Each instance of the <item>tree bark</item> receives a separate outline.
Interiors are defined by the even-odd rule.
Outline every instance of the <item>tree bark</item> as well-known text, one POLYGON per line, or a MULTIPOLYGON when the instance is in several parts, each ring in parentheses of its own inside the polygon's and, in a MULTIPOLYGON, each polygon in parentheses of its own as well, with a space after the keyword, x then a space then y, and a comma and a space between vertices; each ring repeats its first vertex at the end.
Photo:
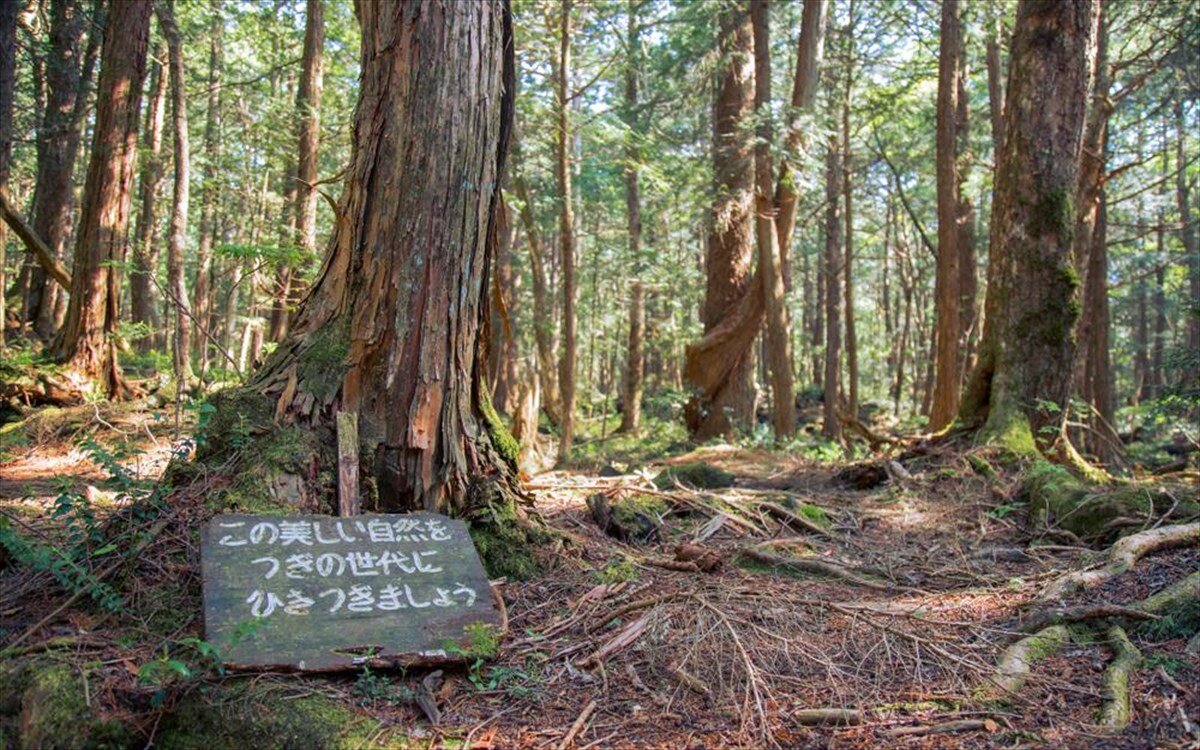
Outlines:
POLYGON ((760 299, 758 315, 743 315, 749 325, 729 337, 738 350, 730 358, 713 357, 711 364, 703 363, 695 346, 703 344, 704 339, 687 348, 686 379, 697 392, 684 414, 691 439, 701 441, 716 437, 732 437, 735 432, 749 430, 754 422, 755 391, 753 350, 749 345, 761 323, 761 292, 755 293, 752 278, 752 231, 753 179, 752 145, 745 129, 753 104, 753 36, 749 15, 740 7, 726 10, 721 16, 720 47, 721 65, 715 93, 713 116, 714 202, 705 264, 706 286, 702 315, 706 338, 717 329, 738 318, 739 309, 748 296, 760 299), (710 366, 722 368, 719 374, 709 373, 710 366))
POLYGON ((121 374, 117 360, 116 337, 119 318, 119 272, 115 263, 125 259, 125 231, 128 223, 137 143, 140 96, 145 74, 152 0, 127 0, 110 6, 101 63, 92 150, 84 191, 75 246, 71 294, 64 325, 53 347, 53 357, 75 375, 90 381, 101 380, 105 392, 111 399, 129 395, 130 391, 121 374))
POLYGON ((1080 148, 1095 47, 1098 13, 1096 0, 1072 0, 1052 3, 1022 2, 1018 7, 1010 64, 1005 144, 996 179, 993 220, 995 231, 990 255, 986 326, 980 360, 960 411, 964 423, 983 424, 985 437, 1023 453, 1033 452, 1044 427, 1057 436, 1069 392, 1075 343, 1074 328, 1079 314, 1078 285, 1071 249, 1080 148))
POLYGON ((204 159, 202 173, 201 206, 196 262, 193 310, 197 324, 193 336, 193 346, 196 351, 200 375, 202 380, 207 370, 210 343, 206 335, 212 328, 210 320, 213 309, 212 275, 213 248, 216 232, 216 211, 219 198, 218 163, 220 156, 220 99, 223 58, 222 37, 224 14, 219 0, 212 0, 210 11, 212 15, 208 75, 207 107, 203 143, 204 159))
POLYGON ((1197 239, 1197 229, 1192 220, 1189 183, 1186 170, 1181 167, 1185 162, 1187 129, 1184 117, 1184 100, 1182 92, 1176 92, 1174 111, 1177 137, 1176 148, 1177 175, 1176 182, 1176 198, 1180 223, 1179 234, 1187 259, 1188 277, 1191 304, 1187 308, 1186 339, 1188 349, 1191 353, 1191 359, 1185 362, 1182 371, 1181 386, 1185 389, 1200 390, 1200 243, 1197 239))
POLYGON ((641 134, 638 89, 641 56, 640 25, 638 11, 641 0, 629 0, 627 35, 628 57, 625 73, 625 98, 624 102, 626 134, 625 196, 629 253, 634 265, 634 276, 630 288, 629 329, 622 399, 623 407, 620 431, 635 434, 639 429, 644 382, 645 288, 641 277, 645 270, 641 247, 642 229, 639 183, 641 134))
POLYGON ((964 66, 961 12, 958 0, 943 0, 941 10, 938 89, 936 115, 936 161, 938 228, 938 246, 935 281, 935 381, 929 423, 930 430, 940 430, 952 422, 957 412, 961 390, 962 357, 965 343, 961 336, 960 243, 962 237, 960 208, 962 201, 959 165, 959 112, 960 77, 964 66))
POLYGON ((155 293, 153 282, 157 271, 158 253, 156 242, 156 214, 158 194, 165 176, 162 154, 166 91, 168 78, 158 61, 166 56, 161 46, 156 52, 151 63, 149 93, 145 116, 140 181, 140 209, 135 231, 132 271, 130 278, 131 321, 148 326, 149 334, 136 340, 137 348, 144 353, 163 345, 157 303, 162 296, 155 293))
POLYGON ((572 178, 570 160, 571 136, 570 107, 570 45, 572 0, 561 0, 559 36, 559 53, 557 61, 555 103, 556 125, 555 133, 556 173, 560 201, 559 226, 560 258, 562 269, 563 314, 562 325, 562 348, 558 368, 561 399, 560 435, 558 459, 561 464, 569 460, 573 441, 574 421, 576 401, 576 281, 575 277, 576 255, 572 178))
MULTIPOLYGON (((17 0, 0 0, 0 192, 7 192, 12 158, 14 96, 15 78, 17 18, 22 6, 17 0)), ((0 221, 0 352, 4 351, 7 328, 7 308, 4 303, 7 284, 5 277, 5 246, 7 242, 7 225, 0 221)))
MULTIPOLYGON (((88 35, 88 52, 84 51, 84 34, 91 16, 77 0, 52 0, 50 4, 49 46, 45 58, 46 100, 36 139, 37 167, 31 223, 34 231, 46 244, 57 262, 65 259, 72 232, 73 190, 72 181, 81 138, 80 119, 83 114, 87 83, 101 34, 97 27, 88 35)), ((28 293, 22 317, 43 341, 50 341, 59 328, 58 301, 63 293, 51 286, 49 275, 39 264, 30 270, 28 293)))
POLYGON ((846 45, 845 66, 845 84, 842 102, 842 174, 841 179, 845 226, 843 264, 843 277, 845 328, 845 344, 847 369, 846 410, 850 416, 857 418, 858 406, 858 350, 853 289, 854 285, 853 263, 854 257, 853 226, 853 185, 851 177, 852 161, 852 146, 850 136, 850 108, 853 85, 853 74, 855 23, 854 0, 849 1, 848 24, 845 34, 846 45))
POLYGON ((516 407, 517 385, 519 379, 518 366, 518 354, 513 327, 513 312, 516 301, 517 279, 513 266, 514 229, 508 204, 502 195, 497 211, 497 238, 489 313, 491 334, 488 354, 489 368, 488 384, 491 391, 493 403, 500 413, 513 416, 516 407))
POLYGON ((838 412, 840 394, 839 383, 842 315, 841 310, 842 297, 841 284, 842 275, 841 236, 842 225, 839 216, 840 181, 843 175, 837 139, 831 135, 827 147, 825 196, 826 200, 824 269, 825 285, 824 307, 825 335, 823 418, 822 434, 833 440, 842 441, 842 432, 838 412))
POLYGON ((194 380, 191 361, 191 313, 184 269, 190 189, 190 147, 187 122, 186 94, 184 86, 184 64, 181 41, 174 17, 174 0, 159 0, 157 15, 168 46, 174 144, 173 148, 174 168, 173 196, 168 245, 168 301, 172 308, 173 332, 172 353, 173 369, 180 391, 188 389, 194 380))
POLYGON ((314 428, 332 447, 335 412, 358 411, 364 468, 360 476, 383 509, 426 509, 465 513, 493 499, 486 486, 514 489, 514 446, 493 412, 487 392, 485 362, 487 277, 497 232, 495 218, 512 111, 513 61, 510 12, 504 0, 393 2, 357 1, 356 10, 363 30, 360 93, 354 121, 353 151, 326 260, 287 337, 243 393, 277 399, 276 414, 314 428))

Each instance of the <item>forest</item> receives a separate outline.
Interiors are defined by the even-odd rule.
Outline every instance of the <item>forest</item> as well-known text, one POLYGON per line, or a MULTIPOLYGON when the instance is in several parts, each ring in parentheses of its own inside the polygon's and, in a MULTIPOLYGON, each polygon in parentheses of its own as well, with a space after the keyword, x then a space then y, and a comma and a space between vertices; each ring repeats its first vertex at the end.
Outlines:
POLYGON ((1187 0, 0 0, 0 748, 1022 748, 1200 748, 1200 4, 1187 0))

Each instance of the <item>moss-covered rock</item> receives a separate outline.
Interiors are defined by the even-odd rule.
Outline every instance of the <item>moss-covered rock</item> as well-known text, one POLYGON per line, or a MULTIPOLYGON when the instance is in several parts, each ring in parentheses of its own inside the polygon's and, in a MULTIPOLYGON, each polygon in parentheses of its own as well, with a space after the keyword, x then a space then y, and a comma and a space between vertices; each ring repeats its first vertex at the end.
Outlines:
POLYGON ((282 689, 271 687, 251 687, 236 682, 199 688, 192 692, 161 720, 155 744, 164 750, 241 750, 246 747, 261 750, 321 750, 327 748, 363 747, 375 726, 373 721, 357 715, 345 706, 319 694, 290 695, 282 689))
POLYGON ((88 707, 82 676, 68 666, 40 660, 25 667, 17 728, 17 746, 23 750, 105 750, 132 747, 135 743, 135 734, 131 728, 116 719, 99 717, 88 707))
POLYGON ((656 540, 660 537, 663 517, 669 509, 661 497, 642 493, 627 495, 611 499, 602 493, 598 493, 587 498, 587 505, 594 521, 607 534, 620 540, 632 543, 643 543, 656 540))
POLYGON ((734 483, 735 477, 729 472, 705 462, 690 462, 667 467, 654 480, 655 485, 661 490, 667 490, 675 487, 676 482, 685 486, 697 489, 717 489, 731 487, 734 483))
POLYGON ((467 520, 469 532, 489 577, 494 578, 506 577, 515 580, 526 580, 535 576, 540 568, 532 548, 550 541, 552 535, 523 518, 517 510, 514 499, 505 496, 492 482, 481 482, 472 491, 481 495, 470 504, 475 510, 467 520))

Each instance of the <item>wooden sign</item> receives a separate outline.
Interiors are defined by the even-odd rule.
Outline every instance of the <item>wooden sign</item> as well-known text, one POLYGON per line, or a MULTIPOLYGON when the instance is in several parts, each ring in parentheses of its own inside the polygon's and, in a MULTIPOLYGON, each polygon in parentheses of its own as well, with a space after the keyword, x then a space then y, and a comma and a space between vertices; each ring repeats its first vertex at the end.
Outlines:
POLYGON ((501 618, 480 560, 463 521, 432 513, 338 517, 311 515, 286 516, 220 515, 204 527, 201 547, 206 638, 215 646, 226 664, 237 668, 285 668, 314 671, 393 666, 429 665, 464 661, 486 631, 499 625, 501 618))

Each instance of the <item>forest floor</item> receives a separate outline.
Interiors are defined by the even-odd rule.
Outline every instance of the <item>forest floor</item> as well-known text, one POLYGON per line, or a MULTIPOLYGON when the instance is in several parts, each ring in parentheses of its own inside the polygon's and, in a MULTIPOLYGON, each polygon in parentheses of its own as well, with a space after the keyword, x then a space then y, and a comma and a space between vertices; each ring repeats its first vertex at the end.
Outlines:
MULTIPOLYGON (((239 721, 273 721, 246 696, 270 693, 298 705, 317 696, 353 727, 320 737, 325 747, 654 748, 1060 747, 1133 748, 1200 747, 1200 655, 1186 650, 1191 631, 1159 620, 1130 624, 1129 635, 1143 659, 1129 679, 1133 720, 1123 732, 1097 727, 1111 651, 1103 629, 1073 628, 1071 640, 1036 663, 1019 691, 1003 694, 992 682, 1001 653, 1024 635, 1045 585, 1072 571, 1098 564, 1101 552, 1036 524, 1028 515, 1017 471, 988 449, 949 445, 910 450, 892 463, 849 464, 758 448, 710 446, 648 460, 592 449, 588 469, 543 472, 528 479, 535 510, 559 540, 538 553, 542 571, 533 580, 500 582, 510 628, 497 657, 459 670, 353 674, 329 677, 217 674, 194 654, 202 636, 196 520, 204 515, 203 496, 174 494, 119 609, 109 613, 84 596, 69 599, 50 576, 0 561, 0 747, 44 717, 5 693, 5 659, 39 659, 37 669, 56 669, 84 688, 86 713, 124 726, 111 746, 238 748, 239 721), (220 722, 189 719, 211 734, 191 737, 175 715, 231 686, 248 691, 220 722), (621 518, 624 541, 607 534, 595 521, 607 513, 621 518)), ((101 526, 107 515, 125 510, 131 485, 156 478, 172 455, 180 424, 148 408, 91 406, 48 412, 0 435, 0 513, 7 528, 53 544, 101 526)), ((1200 569, 1200 546, 1148 554, 1133 569, 1064 603, 1131 605, 1200 569)), ((279 738, 263 747, 306 747, 317 740, 279 738)))

